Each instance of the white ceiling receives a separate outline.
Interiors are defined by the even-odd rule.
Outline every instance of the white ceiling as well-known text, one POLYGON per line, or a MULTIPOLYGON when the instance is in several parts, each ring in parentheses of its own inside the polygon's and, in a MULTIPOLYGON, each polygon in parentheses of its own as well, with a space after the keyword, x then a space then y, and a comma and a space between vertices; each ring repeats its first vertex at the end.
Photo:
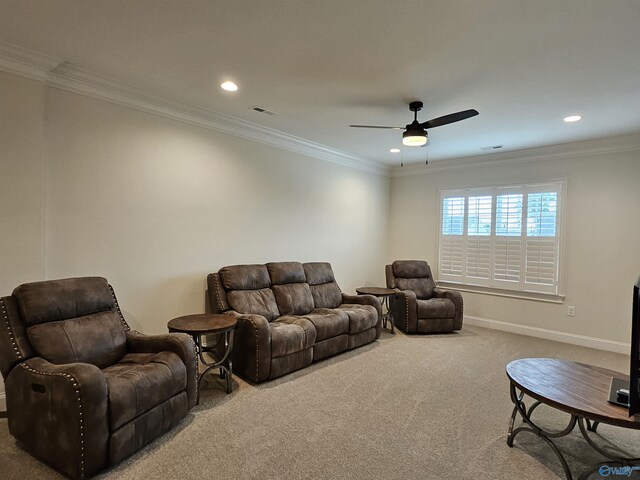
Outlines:
POLYGON ((509 151, 640 131, 640 0, 207 0, 0 0, 0 40, 56 57, 93 72, 113 77, 175 100, 196 105, 276 129, 366 159, 390 165, 424 161, 428 151, 429 161, 482 154, 481 147, 499 144, 509 151), (475 107, 480 116, 431 130, 429 148, 404 148, 402 154, 389 154, 389 148, 401 146, 401 131, 349 129, 349 123, 403 126, 413 119, 406 103, 421 99, 426 106, 419 116, 420 121, 475 107), (232 78, 241 88, 235 95, 219 89, 220 82, 232 78), (255 104, 279 113, 275 116, 260 115, 248 108, 255 104), (569 114, 582 114, 583 121, 566 125, 562 119, 569 114))

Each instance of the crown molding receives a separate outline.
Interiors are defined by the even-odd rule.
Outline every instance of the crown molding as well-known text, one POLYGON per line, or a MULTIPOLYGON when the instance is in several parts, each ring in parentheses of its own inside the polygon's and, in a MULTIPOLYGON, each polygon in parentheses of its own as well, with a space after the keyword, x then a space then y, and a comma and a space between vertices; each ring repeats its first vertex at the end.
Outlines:
POLYGON ((417 175, 424 175, 462 169, 466 170, 496 166, 504 166, 541 161, 546 161, 607 154, 636 151, 640 150, 640 133, 589 140, 557 145, 519 150, 461 158, 444 161, 436 161, 426 165, 410 165, 403 167, 392 167, 391 177, 401 177, 417 175))
POLYGON ((46 81, 49 71, 53 69, 61 63, 60 59, 4 42, 0 42, 0 70, 25 77, 42 81, 46 81))
POLYGON ((91 72, 59 59, 0 41, 0 70, 43 81, 50 87, 94 98, 184 123, 254 141, 332 163, 384 176, 390 176, 391 167, 292 135, 229 115, 170 99, 147 91, 134 85, 128 84, 117 79, 91 72))

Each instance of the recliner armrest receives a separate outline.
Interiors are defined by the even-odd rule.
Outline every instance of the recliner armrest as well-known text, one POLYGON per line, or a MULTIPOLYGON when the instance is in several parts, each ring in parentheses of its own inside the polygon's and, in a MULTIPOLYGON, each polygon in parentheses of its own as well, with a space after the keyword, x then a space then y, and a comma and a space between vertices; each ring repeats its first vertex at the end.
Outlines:
POLYGON ((244 377, 256 382, 264 381, 269 378, 271 363, 271 334, 269 322, 264 316, 253 314, 241 314, 232 310, 223 313, 236 317, 238 322, 234 336, 234 345, 231 354, 234 372, 238 372, 244 377))
POLYGON ((91 364, 79 363, 55 365, 40 357, 34 357, 15 366, 6 379, 6 391, 9 427, 11 434, 21 442, 26 450, 50 464, 73 479, 82 479, 90 476, 107 466, 109 433, 108 394, 106 379, 99 368, 91 364), (34 435, 39 439, 34 441, 34 435))
POLYGON ((453 330, 461 330, 463 322, 463 298, 461 293, 457 291, 453 290, 443 290, 436 288, 432 291, 434 292, 434 297, 441 298, 447 298, 451 300, 454 304, 455 308, 454 325, 453 330))
POLYGON ((187 373, 187 388, 188 408, 195 407, 197 399, 198 377, 198 367, 195 343, 190 335, 183 333, 170 333, 158 335, 146 335, 136 331, 131 330, 126 332, 127 346, 127 351, 133 353, 158 353, 164 351, 172 352, 178 355, 185 365, 187 373))
POLYGON ((393 297, 393 301, 391 303, 391 308, 395 326, 406 332, 417 332, 417 298, 415 292, 408 290, 397 290, 393 297))

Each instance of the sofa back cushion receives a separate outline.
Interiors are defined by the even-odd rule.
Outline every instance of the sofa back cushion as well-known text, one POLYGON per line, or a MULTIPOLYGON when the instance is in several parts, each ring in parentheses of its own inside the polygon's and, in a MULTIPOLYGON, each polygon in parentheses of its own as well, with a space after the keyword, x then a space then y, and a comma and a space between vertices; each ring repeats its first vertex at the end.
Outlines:
POLYGON ((433 290, 435 286, 429 265, 425 261, 409 260, 402 260, 393 262, 392 266, 396 287, 402 290, 409 290, 414 291, 418 299, 429 299, 433 297, 433 290))
POLYGON ((227 300, 230 307, 235 311, 242 314, 255 314, 264 316, 270 322, 281 315, 280 314, 274 293, 269 287, 257 290, 234 290, 227 293, 227 300))
POLYGON ((265 265, 235 265, 224 267, 218 271, 224 288, 226 291, 234 290, 257 290, 270 287, 271 283, 267 269, 265 265))
POLYGON ((117 362, 126 353, 126 339, 125 332, 128 328, 120 314, 113 292, 105 279, 100 277, 86 277, 38 282, 21 285, 14 290, 13 295, 19 306, 20 313, 27 329, 27 336, 36 354, 55 364, 72 363, 77 362, 90 363, 102 368, 117 362))
POLYGON ((342 294, 340 289, 335 280, 333 271, 329 262, 310 262, 303 265, 304 271, 310 288, 314 303, 315 308, 337 308, 342 302, 342 294))
POLYGON ((234 265, 225 267, 219 270, 219 277, 226 294, 226 300, 230 308, 241 314, 256 314, 264 316, 269 322, 280 316, 274 293, 271 289, 271 282, 268 271, 265 265, 234 265))
POLYGON ((297 262, 274 262, 266 264, 273 285, 272 287, 278 307, 282 315, 304 315, 310 313, 314 308, 313 296, 306 281, 305 272, 301 263, 297 262))

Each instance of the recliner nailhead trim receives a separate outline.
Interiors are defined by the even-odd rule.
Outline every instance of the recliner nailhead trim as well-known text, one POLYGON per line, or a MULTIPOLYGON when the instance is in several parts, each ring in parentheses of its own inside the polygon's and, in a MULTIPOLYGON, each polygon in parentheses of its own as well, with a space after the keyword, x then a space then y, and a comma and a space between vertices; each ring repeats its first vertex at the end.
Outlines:
POLYGON ((403 293, 405 297, 405 301, 406 321, 406 328, 407 334, 409 331, 409 304, 408 295, 405 293, 403 293))
POLYGON ((130 331, 130 327, 124 318, 124 317, 121 311, 112 286, 109 283, 109 288, 116 307, 117 311, 126 330, 126 331, 130 331))
POLYGON ((224 311, 223 304, 222 306, 221 298, 219 294, 219 290, 220 286, 218 280, 218 275, 213 274, 213 278, 214 276, 215 288, 215 293, 218 304, 221 312, 224 311))
POLYGON ((84 433, 83 418, 82 403, 79 384, 76 378, 71 374, 60 372, 45 372, 39 371, 23 363, 19 365, 31 373, 48 376, 60 376, 70 380, 75 391, 78 405, 79 417, 80 441, 80 478, 84 479, 84 458, 85 454, 84 443, 84 433))
POLYGON ((9 320, 4 299, 0 299, 0 303, 2 310, 2 314, 6 323, 8 333, 11 343, 16 354, 18 360, 22 359, 22 355, 18 347, 11 324, 9 320))

